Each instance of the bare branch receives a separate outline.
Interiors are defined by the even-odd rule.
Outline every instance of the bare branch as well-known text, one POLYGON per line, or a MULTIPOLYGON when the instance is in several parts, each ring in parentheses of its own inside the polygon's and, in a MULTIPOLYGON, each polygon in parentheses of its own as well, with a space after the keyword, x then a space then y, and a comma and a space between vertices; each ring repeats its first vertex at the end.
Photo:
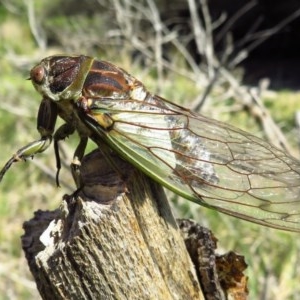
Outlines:
POLYGON ((40 26, 37 25, 36 17, 35 14, 34 9, 34 5, 33 0, 24 0, 27 7, 28 18, 31 31, 33 35, 35 40, 42 51, 45 51, 46 47, 46 40, 44 35, 42 31, 40 26))
POLYGON ((163 81, 163 65, 162 61, 163 57, 163 51, 162 47, 163 43, 163 34, 162 29, 163 27, 160 18, 159 12, 156 5, 155 4, 152 0, 147 0, 147 2, 149 6, 153 20, 152 24, 155 31, 155 36, 154 51, 156 64, 158 84, 158 92, 161 90, 163 81))
POLYGON ((237 21, 239 19, 242 17, 254 7, 257 5, 257 0, 253 0, 246 4, 233 15, 224 25, 219 32, 215 37, 215 43, 218 44, 226 35, 237 21))
MULTIPOLYGON (((243 58, 241 58, 237 61, 235 57, 230 64, 231 65, 235 65, 245 59, 249 54, 252 51, 268 39, 281 31, 283 28, 296 19, 300 16, 300 9, 296 10, 296 11, 272 28, 258 32, 250 34, 247 34, 240 42, 236 42, 235 46, 236 48, 240 47, 250 41, 254 41, 239 52, 243 52, 243 58)), ((239 53, 235 56, 239 56, 240 54, 239 53)))
POLYGON ((196 4, 194 0, 188 0, 189 8, 193 27, 194 37, 197 47, 199 53, 205 57, 202 57, 206 60, 207 68, 208 68, 207 73, 209 78, 214 78, 214 70, 213 63, 214 57, 212 33, 212 24, 206 0, 202 0, 200 1, 203 14, 204 18, 204 23, 203 25, 198 14, 197 8, 196 4))

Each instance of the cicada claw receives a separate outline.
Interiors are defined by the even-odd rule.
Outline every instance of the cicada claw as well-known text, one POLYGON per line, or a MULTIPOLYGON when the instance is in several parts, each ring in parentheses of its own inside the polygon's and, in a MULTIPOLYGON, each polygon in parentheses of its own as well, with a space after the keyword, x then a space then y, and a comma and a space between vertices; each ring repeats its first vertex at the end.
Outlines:
POLYGON ((5 174, 14 162, 24 161, 29 158, 33 157, 35 154, 40 153, 44 151, 48 148, 51 143, 52 138, 50 136, 46 137, 44 137, 39 140, 35 141, 34 141, 19 149, 7 162, 1 170, 0 173, 0 182, 5 174))

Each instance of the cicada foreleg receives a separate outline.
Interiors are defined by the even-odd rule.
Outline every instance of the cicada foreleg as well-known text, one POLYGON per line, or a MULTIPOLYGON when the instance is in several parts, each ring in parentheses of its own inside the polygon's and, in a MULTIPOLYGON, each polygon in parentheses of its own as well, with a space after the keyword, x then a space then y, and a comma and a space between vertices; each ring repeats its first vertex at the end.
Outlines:
POLYGON ((17 151, 5 165, 0 172, 0 182, 3 177, 10 167, 14 162, 23 161, 34 156, 34 155, 45 151, 49 146, 51 144, 53 131, 55 126, 57 115, 57 108, 56 104, 49 99, 48 98, 44 98, 41 103, 39 108, 37 120, 37 128, 41 135, 40 139, 32 142, 21 148, 17 151))
POLYGON ((35 154, 40 153, 44 151, 48 148, 51 143, 52 138, 53 137, 49 136, 47 137, 43 137, 39 140, 32 142, 18 150, 5 165, 0 172, 0 182, 5 174, 13 163, 16 162, 20 161, 24 161, 28 158, 32 158, 35 154))

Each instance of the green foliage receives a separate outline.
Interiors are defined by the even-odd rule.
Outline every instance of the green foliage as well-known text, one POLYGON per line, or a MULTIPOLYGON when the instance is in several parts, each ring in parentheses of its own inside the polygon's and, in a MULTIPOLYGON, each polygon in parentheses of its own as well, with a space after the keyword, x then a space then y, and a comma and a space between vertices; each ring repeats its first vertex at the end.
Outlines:
POLYGON ((294 129, 295 125, 294 113, 300 109, 300 93, 296 91, 292 93, 288 90, 282 90, 277 93, 273 97, 267 98, 264 102, 266 106, 272 113, 272 115, 275 121, 282 126, 283 130, 287 133, 294 129))

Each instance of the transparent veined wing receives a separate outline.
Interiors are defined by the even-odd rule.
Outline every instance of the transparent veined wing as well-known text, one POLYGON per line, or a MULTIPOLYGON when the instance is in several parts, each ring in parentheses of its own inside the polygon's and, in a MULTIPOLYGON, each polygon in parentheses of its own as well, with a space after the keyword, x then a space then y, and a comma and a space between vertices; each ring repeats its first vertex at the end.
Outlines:
POLYGON ((184 197, 201 205, 209 207, 230 215, 267 226, 292 231, 300 231, 300 162, 274 146, 248 133, 224 123, 196 114, 156 96, 147 93, 143 101, 132 99, 93 99, 89 105, 89 118, 85 121, 89 127, 125 159, 167 188, 184 197), (103 123, 103 116, 110 118, 111 125, 108 131, 98 125, 103 123))

